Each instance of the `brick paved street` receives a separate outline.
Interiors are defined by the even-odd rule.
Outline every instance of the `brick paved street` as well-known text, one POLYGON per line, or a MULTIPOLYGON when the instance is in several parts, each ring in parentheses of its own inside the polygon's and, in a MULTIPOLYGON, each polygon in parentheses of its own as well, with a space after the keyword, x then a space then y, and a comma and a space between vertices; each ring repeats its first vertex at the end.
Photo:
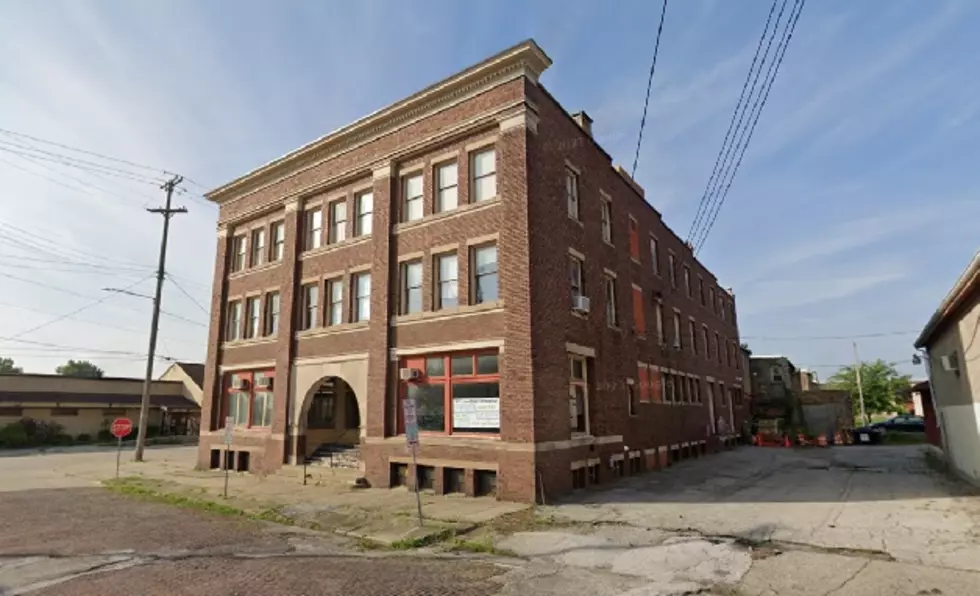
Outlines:
POLYGON ((480 595, 497 593, 502 585, 490 579, 506 571, 503 567, 477 562, 353 553, 341 538, 190 511, 118 496, 97 487, 0 492, 0 594, 80 595, 181 594, 219 595, 224 594, 251 595, 302 594, 360 596, 389 595, 480 595))

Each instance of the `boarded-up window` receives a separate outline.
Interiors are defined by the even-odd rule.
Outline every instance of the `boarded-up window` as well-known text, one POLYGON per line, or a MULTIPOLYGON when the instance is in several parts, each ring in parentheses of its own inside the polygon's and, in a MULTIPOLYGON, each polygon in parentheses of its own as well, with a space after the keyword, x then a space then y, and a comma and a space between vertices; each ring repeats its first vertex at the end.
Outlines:
POLYGON ((640 402, 650 402, 651 389, 648 368, 645 364, 638 367, 639 391, 639 398, 640 402))
POLYGON ((663 387, 662 376, 660 370, 653 367, 651 367, 649 371, 649 379, 651 390, 650 394, 653 402, 656 403, 663 403, 663 387))
POLYGON ((642 290, 634 286, 633 289, 633 316, 635 328, 638 334, 645 335, 645 318, 644 314, 642 290))
POLYGON ((630 255, 632 259, 638 262, 640 261, 639 243, 638 234, 638 222, 631 217, 629 221, 629 245, 630 255))

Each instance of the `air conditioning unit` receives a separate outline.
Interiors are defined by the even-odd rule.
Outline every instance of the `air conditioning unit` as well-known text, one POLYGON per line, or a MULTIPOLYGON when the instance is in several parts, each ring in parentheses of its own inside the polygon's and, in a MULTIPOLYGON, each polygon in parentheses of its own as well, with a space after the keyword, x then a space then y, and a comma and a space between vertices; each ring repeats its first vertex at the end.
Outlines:
POLYGON ((411 381, 418 380, 421 376, 421 370, 414 368, 401 368, 399 372, 401 380, 406 381, 411 381))
POLYGON ((576 311, 582 313, 586 313, 590 312, 590 300, 587 296, 580 295, 572 297, 572 308, 576 311))
POLYGON ((237 377, 232 380, 231 386, 233 390, 243 390, 248 388, 248 380, 240 377, 237 377))
POLYGON ((949 354, 941 356, 941 363, 944 370, 948 372, 959 372, 959 367, 958 356, 955 351, 949 354))
POLYGON ((271 390, 273 387, 273 377, 262 376, 256 380, 256 388, 261 389, 271 390))

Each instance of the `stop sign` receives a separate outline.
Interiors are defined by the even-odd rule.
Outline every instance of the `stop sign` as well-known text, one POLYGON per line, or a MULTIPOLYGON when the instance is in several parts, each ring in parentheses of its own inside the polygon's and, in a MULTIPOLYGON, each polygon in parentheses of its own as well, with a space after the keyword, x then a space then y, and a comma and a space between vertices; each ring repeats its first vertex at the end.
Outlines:
POLYGON ((132 432, 132 422, 126 418, 117 418, 112 423, 110 427, 110 431, 113 436, 120 439, 125 437, 132 432))

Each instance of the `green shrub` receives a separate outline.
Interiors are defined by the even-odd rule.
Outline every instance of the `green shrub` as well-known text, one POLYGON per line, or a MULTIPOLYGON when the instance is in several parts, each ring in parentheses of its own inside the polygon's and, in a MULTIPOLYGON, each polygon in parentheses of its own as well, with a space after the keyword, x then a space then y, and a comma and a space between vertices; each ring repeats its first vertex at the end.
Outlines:
POLYGON ((0 447, 5 448, 20 448, 29 446, 31 443, 25 428, 18 422, 14 422, 6 425, 0 429, 0 447))
POLYGON ((110 442, 116 440, 108 429, 103 429, 98 432, 96 436, 98 442, 110 442))
POLYGON ((76 441, 80 443, 86 443, 91 442, 92 438, 90 434, 86 433, 80 433, 80 434, 76 436, 76 441))

